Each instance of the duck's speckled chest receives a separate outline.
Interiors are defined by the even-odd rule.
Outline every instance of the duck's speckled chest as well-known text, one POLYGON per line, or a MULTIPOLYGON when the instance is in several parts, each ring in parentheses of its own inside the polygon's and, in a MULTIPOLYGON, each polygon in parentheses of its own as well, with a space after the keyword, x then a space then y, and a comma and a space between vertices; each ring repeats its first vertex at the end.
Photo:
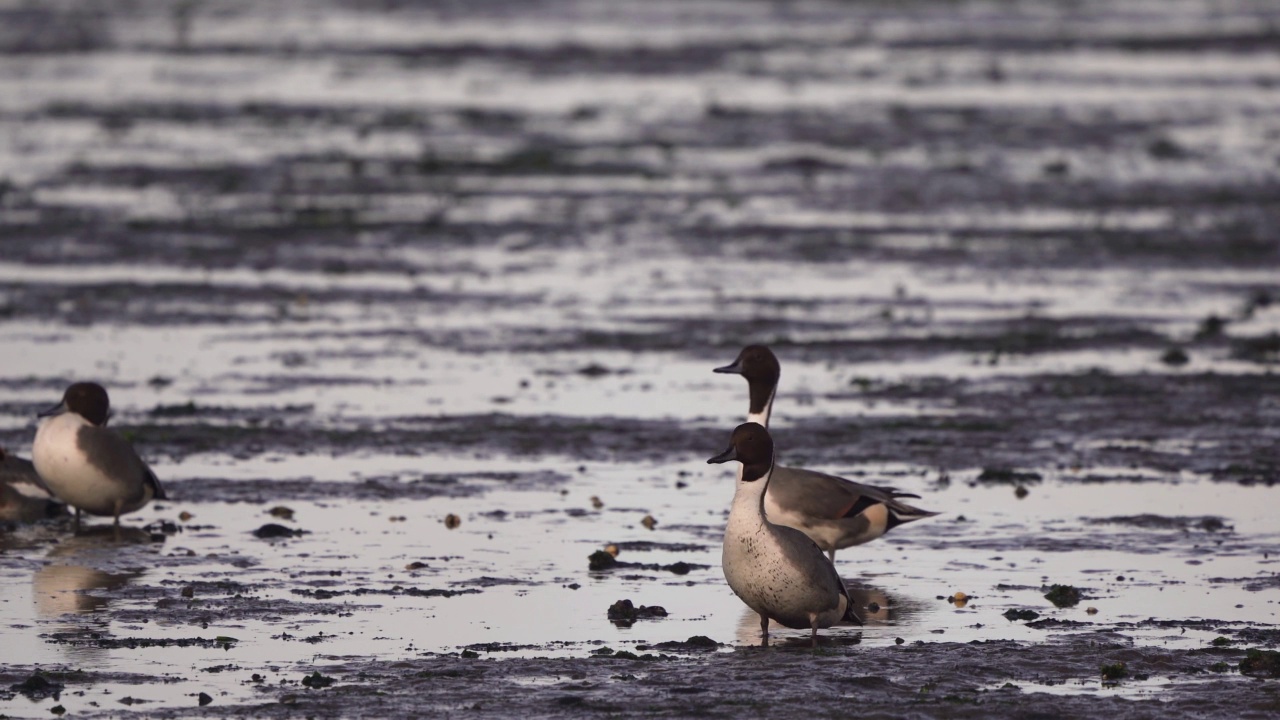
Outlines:
POLYGON ((726 528, 722 556, 722 564, 727 582, 738 597, 755 612, 767 616, 788 627, 810 628, 812 614, 820 615, 819 626, 828 626, 838 620, 840 589, 836 587, 828 569, 813 563, 827 563, 826 559, 803 534, 788 528, 768 525, 761 517, 752 518, 748 513, 737 512, 735 507, 726 528))

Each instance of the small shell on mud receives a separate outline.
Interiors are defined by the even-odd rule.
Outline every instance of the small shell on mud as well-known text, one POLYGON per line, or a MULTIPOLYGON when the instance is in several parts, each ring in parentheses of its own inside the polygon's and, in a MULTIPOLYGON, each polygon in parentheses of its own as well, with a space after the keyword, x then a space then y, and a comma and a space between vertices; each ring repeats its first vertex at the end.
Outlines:
POLYGON ((447 529, 456 529, 461 523, 461 518, 455 514, 451 513, 446 515, 443 522, 447 529))
POLYGON ((294 516, 294 511, 290 508, 283 506, 276 506, 267 511, 269 515, 286 520, 292 520, 294 516))
POLYGON ((193 514, 187 511, 182 511, 178 516, 180 521, 185 522, 189 521, 194 518, 193 514))
POLYGON ((963 592, 957 592, 946 599, 957 608, 962 608, 966 606, 970 598, 963 592))
POLYGON ((593 507, 598 510, 603 508, 604 504, 602 500, 597 496, 591 496, 590 501, 593 507))
POLYGON ((647 515, 641 520, 641 524, 648 529, 651 530, 657 525, 656 519, 651 515, 647 515))
POLYGON ((1086 613, 1090 615, 1094 615, 1098 613, 1098 609, 1092 606, 1086 607, 1086 613))
POLYGON ((419 561, 415 561, 410 563, 405 566, 405 570, 412 571, 422 569, 428 567, 427 563, 419 561))
POLYGON ((615 544, 608 544, 603 550, 608 553, 615 558, 619 555, 620 551, 619 547, 615 544))
POLYGON ((1017 498, 1020 499, 1027 497, 1029 493, 1028 489, 1022 485, 1018 485, 1015 489, 1014 493, 1017 498))

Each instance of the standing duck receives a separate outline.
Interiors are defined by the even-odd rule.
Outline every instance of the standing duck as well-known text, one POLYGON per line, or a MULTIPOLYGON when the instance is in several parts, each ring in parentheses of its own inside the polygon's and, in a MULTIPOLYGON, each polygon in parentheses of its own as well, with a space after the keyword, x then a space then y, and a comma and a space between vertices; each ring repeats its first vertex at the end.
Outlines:
POLYGON ((106 427, 109 413, 109 400, 106 390, 96 383, 80 382, 68 387, 60 404, 44 413, 34 441, 32 455, 35 470, 53 494, 75 508, 75 530, 79 532, 81 511, 100 516, 113 516, 118 529, 120 515, 138 510, 153 499, 164 499, 166 495, 156 476, 125 439, 106 427))
POLYGON ((765 514, 765 498, 773 470, 773 442, 767 430, 756 422, 739 425, 733 433, 730 447, 707 463, 722 463, 735 460, 741 463, 723 542, 722 567, 730 588, 747 606, 760 615, 763 644, 768 645, 768 627, 770 619, 790 628, 811 630, 811 642, 816 647, 819 628, 825 628, 843 620, 862 625, 843 582, 820 548, 803 533, 792 528, 771 522, 765 514))

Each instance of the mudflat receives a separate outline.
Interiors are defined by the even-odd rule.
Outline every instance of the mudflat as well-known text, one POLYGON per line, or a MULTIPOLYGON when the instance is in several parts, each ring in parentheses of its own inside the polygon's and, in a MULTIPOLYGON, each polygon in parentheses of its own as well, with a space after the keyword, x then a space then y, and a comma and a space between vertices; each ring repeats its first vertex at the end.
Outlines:
MULTIPOLYGON (((1036 3, 492 2, 466 4, 330 3, 12 5, 0 14, 0 447, 28 458, 35 417, 77 379, 107 385, 117 427, 155 468, 171 498, 128 516, 121 537, 102 524, 73 537, 67 518, 4 527, 0 539, 0 714, 10 716, 494 716, 944 716, 1273 717, 1279 707, 1280 320, 1280 11, 1266 3, 1036 3), (706 463, 748 411, 745 382, 711 372, 751 341, 771 345, 783 366, 772 430, 782 461, 919 494, 918 506, 943 513, 837 555, 837 567, 870 617, 863 627, 833 627, 812 650, 805 632, 776 628, 762 649, 756 620, 726 586, 718 564, 733 471, 706 463)), ((25 472, 6 459, 0 480, 25 472)))

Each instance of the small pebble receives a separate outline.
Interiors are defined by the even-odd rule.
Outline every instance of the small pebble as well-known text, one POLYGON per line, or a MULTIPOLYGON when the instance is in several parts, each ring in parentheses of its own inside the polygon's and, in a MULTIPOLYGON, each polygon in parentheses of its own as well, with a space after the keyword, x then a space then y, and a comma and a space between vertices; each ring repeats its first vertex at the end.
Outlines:
POLYGON ((294 511, 288 507, 282 506, 276 506, 267 511, 271 516, 287 520, 292 520, 294 516, 294 511))
POLYGON ((899 637, 895 639, 895 644, 897 645, 901 645, 905 642, 903 638, 899 637))
POLYGON ((1090 615, 1094 615, 1098 613, 1097 607, 1090 606, 1086 608, 1086 613, 1090 615))
POLYGON ((205 706, 211 703, 214 700, 211 696, 204 692, 200 692, 198 696, 198 702, 200 706, 205 706))
POLYGON ((619 555, 620 551, 619 547, 615 544, 609 544, 603 549, 608 553, 615 558, 619 555))
POLYGON ((593 496, 589 499, 593 507, 598 510, 603 508, 604 504, 602 500, 597 496, 593 496))
POLYGON ((191 512, 184 511, 179 514, 179 520, 185 522, 189 521, 195 517, 191 512))
POLYGON ((417 570, 428 567, 427 563, 419 561, 415 561, 406 565, 405 568, 408 571, 412 571, 417 570))
POLYGON ((651 530, 657 525, 657 521, 651 515, 647 515, 641 520, 641 524, 648 529, 651 530))
POLYGON ((444 519, 444 525, 449 529, 454 529, 460 526, 462 520, 456 514, 450 513, 444 519))

